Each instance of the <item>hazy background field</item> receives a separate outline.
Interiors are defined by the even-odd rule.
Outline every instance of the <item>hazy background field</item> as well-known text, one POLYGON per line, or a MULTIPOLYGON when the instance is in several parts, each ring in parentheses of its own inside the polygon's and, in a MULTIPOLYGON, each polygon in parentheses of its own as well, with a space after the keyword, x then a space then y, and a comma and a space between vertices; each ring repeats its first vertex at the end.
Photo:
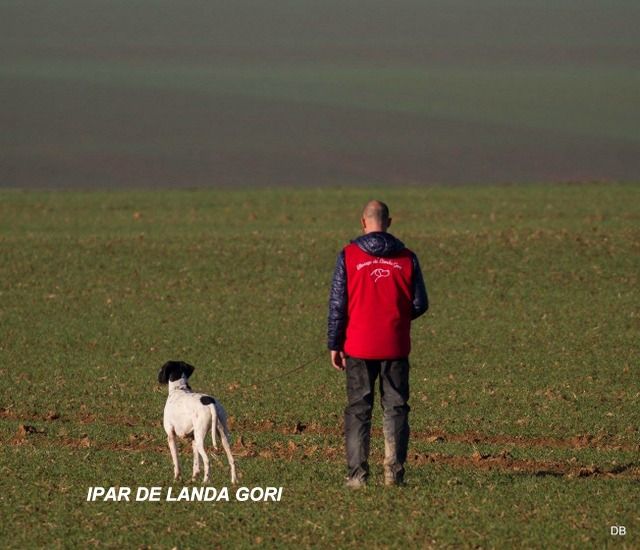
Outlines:
POLYGON ((418 1, 273 1, 63 0, 56 2, 0 1, 0 185, 27 187, 188 187, 225 184, 259 185, 390 184, 584 180, 636 180, 640 169, 640 32, 640 4, 633 1, 558 0, 533 2, 484 0, 418 1))

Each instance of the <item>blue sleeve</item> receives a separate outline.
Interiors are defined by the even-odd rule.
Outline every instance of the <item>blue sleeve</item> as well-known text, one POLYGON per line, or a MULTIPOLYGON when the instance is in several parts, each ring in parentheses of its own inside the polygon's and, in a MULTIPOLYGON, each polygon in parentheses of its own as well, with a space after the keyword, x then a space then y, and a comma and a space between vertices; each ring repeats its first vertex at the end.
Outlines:
POLYGON ((412 319, 416 319, 428 310, 429 306, 428 296, 423 277, 417 256, 414 253, 413 258, 413 306, 412 319))
POLYGON ((329 299, 328 328, 328 349, 336 351, 341 351, 344 343, 347 318, 347 288, 345 258, 344 250, 338 256, 333 276, 329 299))

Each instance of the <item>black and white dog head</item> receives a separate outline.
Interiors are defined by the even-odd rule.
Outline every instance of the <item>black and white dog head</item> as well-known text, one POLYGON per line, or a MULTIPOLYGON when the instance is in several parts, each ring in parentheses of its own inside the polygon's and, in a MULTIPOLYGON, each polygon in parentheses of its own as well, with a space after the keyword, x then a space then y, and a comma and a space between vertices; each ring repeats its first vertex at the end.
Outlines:
POLYGON ((192 365, 182 361, 167 361, 161 368, 158 374, 158 382, 164 385, 169 384, 170 390, 174 383, 178 382, 182 385, 188 387, 187 381, 195 369, 192 365))

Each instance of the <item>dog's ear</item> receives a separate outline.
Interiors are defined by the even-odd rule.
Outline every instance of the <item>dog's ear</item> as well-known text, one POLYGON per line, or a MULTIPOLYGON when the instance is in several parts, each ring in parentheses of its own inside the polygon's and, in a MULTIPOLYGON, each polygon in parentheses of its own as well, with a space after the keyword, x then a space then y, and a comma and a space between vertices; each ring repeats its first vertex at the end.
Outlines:
POLYGON ((181 362, 177 361, 168 361, 163 365, 159 371, 158 376, 158 383, 165 385, 171 380, 172 381, 178 379, 181 375, 176 376, 176 373, 181 373, 181 362))
POLYGON ((192 374, 195 369, 195 367, 185 362, 180 362, 181 368, 182 373, 181 376, 183 375, 188 379, 192 374))

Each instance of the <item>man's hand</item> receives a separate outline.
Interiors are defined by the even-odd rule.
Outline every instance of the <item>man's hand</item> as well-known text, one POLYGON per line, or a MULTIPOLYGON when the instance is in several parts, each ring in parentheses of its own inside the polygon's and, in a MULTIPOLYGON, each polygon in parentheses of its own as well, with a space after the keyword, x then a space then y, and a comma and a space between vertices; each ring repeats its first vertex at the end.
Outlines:
POLYGON ((345 354, 341 351, 330 350, 331 359, 331 363, 333 367, 337 370, 344 371, 346 367, 345 354))

